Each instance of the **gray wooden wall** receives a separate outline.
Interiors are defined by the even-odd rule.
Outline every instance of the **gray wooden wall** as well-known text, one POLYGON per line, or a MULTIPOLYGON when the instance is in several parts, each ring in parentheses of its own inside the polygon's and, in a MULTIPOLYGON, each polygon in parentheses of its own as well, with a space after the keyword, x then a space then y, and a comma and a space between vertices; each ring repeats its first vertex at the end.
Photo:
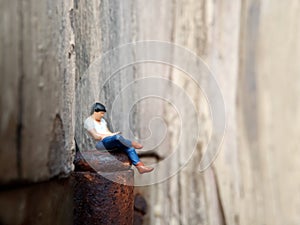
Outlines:
MULTIPOLYGON (((300 24, 298 19, 300 6, 298 0, 280 1, 255 0, 237 1, 188 0, 150 1, 141 0, 115 1, 101 0, 35 1, 30 0, 22 1, 1 0, 0 41, 1 95, 0 102, 1 138, 0 142, 1 150, 0 182, 3 186, 16 182, 35 182, 47 180, 58 175, 66 175, 71 171, 74 152, 74 137, 80 141, 82 137, 82 120, 88 115, 90 104, 98 99, 108 107, 107 119, 115 130, 122 130, 125 136, 138 139, 148 146, 161 141, 161 145, 142 158, 147 164, 163 163, 170 169, 185 165, 182 170, 165 181, 148 186, 136 187, 136 191, 142 193, 148 201, 149 209, 146 219, 146 224, 239 224, 243 225, 264 224, 299 224, 300 185, 299 172, 299 122, 300 68, 298 64, 300 49, 300 24), (111 76, 115 66, 139 57, 138 53, 133 51, 115 58, 111 61, 99 61, 106 52, 126 43, 143 40, 156 40, 175 43, 190 50, 202 58, 214 73, 224 97, 227 127, 220 152, 213 165, 203 172, 198 171, 200 160, 210 139, 212 123, 208 105, 202 92, 188 76, 174 67, 155 63, 137 64, 126 68, 111 76), (131 83, 154 76, 159 79, 172 81, 194 102, 200 124, 199 137, 191 160, 181 161, 185 150, 194 147, 186 141, 189 137, 188 132, 181 133, 181 118, 172 105, 156 98, 148 98, 134 104, 135 99, 141 97, 145 90, 131 83), (170 162, 164 161, 173 152, 176 160, 170 162), (129 118, 122 117, 122 112, 132 112, 129 118), (132 84, 132 90, 127 92, 122 88, 132 84), (180 134, 183 140, 176 151, 180 134), (130 132, 124 124, 130 122, 130 132), (167 133, 154 133, 165 129, 167 133), (119 98, 118 105, 112 105, 119 98)), ((156 169, 153 174, 146 176, 136 176, 136 183, 142 184, 160 177, 169 177, 168 171, 156 169)), ((167 89, 162 93, 177 99, 178 93, 175 89, 167 89)), ((184 121, 193 129, 194 121, 184 121)), ((210 86, 204 78, 201 84, 210 86)), ((156 85, 153 89, 160 90, 162 86, 156 85)), ((183 107, 188 116, 190 111, 183 107)))

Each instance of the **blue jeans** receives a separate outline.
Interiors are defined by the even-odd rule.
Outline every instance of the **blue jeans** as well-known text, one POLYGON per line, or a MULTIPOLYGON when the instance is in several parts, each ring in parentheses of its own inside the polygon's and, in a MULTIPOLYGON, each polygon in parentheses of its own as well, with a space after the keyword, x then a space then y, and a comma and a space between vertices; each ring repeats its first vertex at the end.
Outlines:
POLYGON ((101 141, 97 142, 96 147, 99 150, 104 150, 102 149, 111 150, 116 149, 121 150, 127 153, 128 156, 133 164, 134 165, 141 161, 140 160, 135 150, 132 146, 132 144, 130 140, 126 139, 122 136, 118 134, 112 136, 106 137, 101 141))

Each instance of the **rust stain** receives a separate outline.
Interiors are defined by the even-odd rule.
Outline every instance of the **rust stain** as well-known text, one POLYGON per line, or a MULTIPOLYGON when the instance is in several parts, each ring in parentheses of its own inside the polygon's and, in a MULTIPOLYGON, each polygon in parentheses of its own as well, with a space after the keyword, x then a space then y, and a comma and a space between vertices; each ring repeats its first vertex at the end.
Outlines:
POLYGON ((90 181, 92 181, 92 176, 89 174, 84 174, 84 177, 88 179, 90 181))

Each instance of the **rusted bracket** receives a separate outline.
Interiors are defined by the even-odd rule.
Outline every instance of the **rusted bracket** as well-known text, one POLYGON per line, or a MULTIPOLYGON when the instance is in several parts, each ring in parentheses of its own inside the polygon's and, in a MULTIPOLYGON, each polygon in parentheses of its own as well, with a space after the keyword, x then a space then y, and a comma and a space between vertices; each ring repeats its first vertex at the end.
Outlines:
POLYGON ((77 152, 74 162, 75 166, 75 170, 72 175, 74 194, 74 224, 82 225, 83 224, 106 224, 104 225, 115 224, 126 225, 133 224, 134 202, 134 173, 127 155, 120 152, 102 152, 95 150, 82 152, 77 152))

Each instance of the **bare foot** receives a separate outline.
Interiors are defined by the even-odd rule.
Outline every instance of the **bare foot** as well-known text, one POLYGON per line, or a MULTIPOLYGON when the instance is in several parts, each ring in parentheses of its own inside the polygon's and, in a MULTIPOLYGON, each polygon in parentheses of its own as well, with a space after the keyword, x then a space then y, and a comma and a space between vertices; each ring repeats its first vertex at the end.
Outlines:
POLYGON ((137 142, 133 141, 132 142, 132 146, 137 149, 139 149, 143 148, 143 146, 137 142))
POLYGON ((149 167, 145 166, 142 162, 139 162, 136 166, 137 169, 140 174, 147 173, 148 173, 154 170, 154 169, 153 167, 149 167))

